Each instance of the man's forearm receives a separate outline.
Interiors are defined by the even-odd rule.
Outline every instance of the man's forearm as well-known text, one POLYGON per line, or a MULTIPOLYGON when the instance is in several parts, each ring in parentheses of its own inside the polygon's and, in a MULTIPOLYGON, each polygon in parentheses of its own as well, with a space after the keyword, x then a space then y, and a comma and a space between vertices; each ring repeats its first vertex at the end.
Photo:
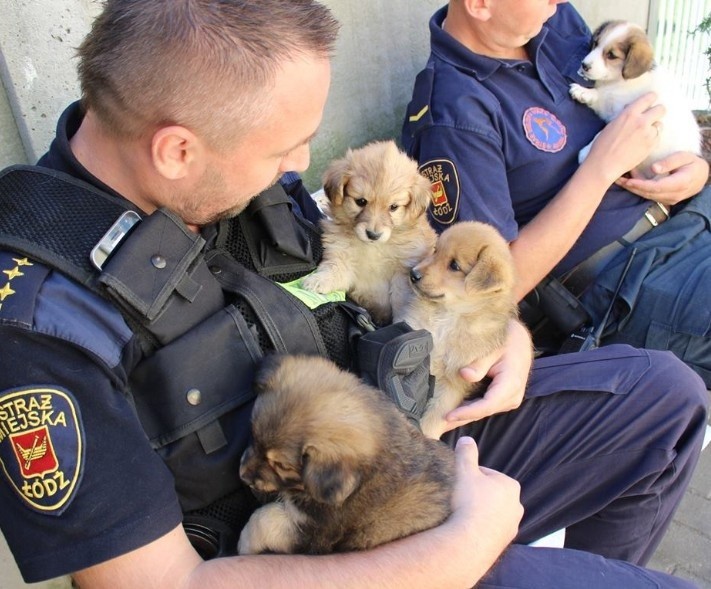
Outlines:
POLYGON ((518 276, 516 292, 519 301, 544 278, 567 253, 572 247, 590 221, 610 185, 609 180, 597 173, 593 166, 583 164, 561 190, 520 232, 518 238, 510 245, 518 276))

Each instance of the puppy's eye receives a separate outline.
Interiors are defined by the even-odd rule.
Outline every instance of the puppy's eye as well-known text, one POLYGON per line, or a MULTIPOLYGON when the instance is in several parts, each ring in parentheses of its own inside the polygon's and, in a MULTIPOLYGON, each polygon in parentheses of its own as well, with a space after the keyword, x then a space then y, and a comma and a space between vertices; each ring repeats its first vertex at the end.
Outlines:
POLYGON ((278 461, 272 461, 272 464, 273 468, 279 471, 286 472, 295 472, 295 469, 291 466, 278 461))
POLYGON ((399 205, 395 204, 391 204, 389 208, 390 212, 392 212, 396 211, 399 207, 399 205))
POLYGON ((612 51, 608 51, 605 55, 606 59, 610 60, 614 60, 619 59, 617 55, 612 51))
POLYGON ((355 204, 361 208, 366 206, 367 204, 367 200, 364 198, 356 198, 358 199, 354 199, 355 204))
POLYGON ((456 259, 452 259, 449 264, 449 269, 454 272, 458 272, 462 270, 456 259))

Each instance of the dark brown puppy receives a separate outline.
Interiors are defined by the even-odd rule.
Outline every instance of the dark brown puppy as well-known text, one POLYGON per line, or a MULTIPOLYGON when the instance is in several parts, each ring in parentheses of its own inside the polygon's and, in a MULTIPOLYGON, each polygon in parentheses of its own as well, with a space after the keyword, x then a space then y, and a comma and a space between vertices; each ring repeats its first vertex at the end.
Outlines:
POLYGON ((365 549, 436 526, 449 516, 454 474, 454 453, 441 443, 424 437, 379 390, 366 385, 354 375, 343 371, 325 358, 275 355, 266 359, 256 379, 255 386, 259 393, 252 415, 253 442, 243 455, 240 470, 240 477, 258 492, 278 492, 278 500, 256 510, 243 530, 239 542, 239 554, 250 554, 268 552, 317 554, 365 549))

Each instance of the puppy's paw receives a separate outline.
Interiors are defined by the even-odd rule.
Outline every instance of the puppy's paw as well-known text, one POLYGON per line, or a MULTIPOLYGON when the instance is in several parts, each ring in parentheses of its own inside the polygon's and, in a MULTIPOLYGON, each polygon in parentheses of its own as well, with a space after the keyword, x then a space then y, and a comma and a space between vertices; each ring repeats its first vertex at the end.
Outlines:
POLYGON ((597 93, 595 89, 590 88, 586 88, 576 83, 572 83, 570 87, 569 91, 572 98, 578 102, 588 105, 592 104, 595 101, 597 93))
POLYGON ((339 290, 344 290, 331 272, 318 270, 302 279, 302 287, 310 291, 322 294, 327 294, 339 290))
POLYGON ((438 439, 445 433, 447 424, 446 420, 430 412, 430 413, 424 415, 420 422, 420 427, 425 437, 433 439, 438 439))
POLYGON ((281 553, 291 553, 296 542, 298 529, 296 524, 291 518, 285 505, 280 502, 274 502, 263 506, 254 512, 240 534, 238 545, 238 551, 239 555, 258 554, 266 552, 281 553))

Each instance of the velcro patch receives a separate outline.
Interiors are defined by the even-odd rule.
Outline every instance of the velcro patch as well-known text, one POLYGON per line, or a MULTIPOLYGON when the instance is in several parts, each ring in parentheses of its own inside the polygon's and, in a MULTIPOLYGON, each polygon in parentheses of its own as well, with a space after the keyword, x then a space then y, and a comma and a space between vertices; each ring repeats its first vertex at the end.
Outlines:
POLYGON ((554 153, 561 151, 565 146, 567 142, 567 130, 561 121, 550 112, 540 107, 530 107, 524 113, 522 122, 526 137, 531 144, 538 149, 545 152, 554 153))
POLYGON ((72 395, 66 390, 41 386, 35 386, 0 392, 0 466, 7 480, 25 505, 38 512, 51 515, 59 515, 69 506, 77 491, 83 471, 84 435, 79 409, 72 395))
POLYGON ((419 168, 420 173, 431 182, 431 199, 430 212, 435 220, 442 224, 450 224, 455 221, 458 210, 460 191, 460 185, 456 167, 452 161, 445 159, 435 159, 422 164, 419 168))

